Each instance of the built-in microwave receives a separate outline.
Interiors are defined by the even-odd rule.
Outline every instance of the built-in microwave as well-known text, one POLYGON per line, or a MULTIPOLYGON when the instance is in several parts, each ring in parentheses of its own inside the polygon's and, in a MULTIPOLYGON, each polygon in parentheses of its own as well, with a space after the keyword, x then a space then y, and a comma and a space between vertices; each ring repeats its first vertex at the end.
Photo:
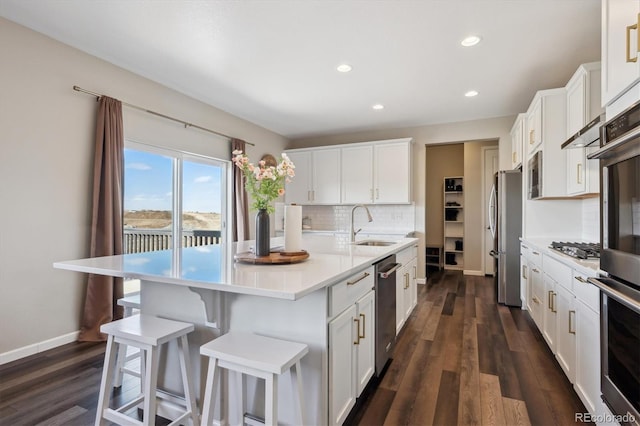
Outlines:
POLYGON ((542 196, 542 152, 543 151, 539 150, 532 156, 528 163, 528 174, 527 179, 528 185, 528 189, 527 193, 528 199, 534 199, 538 198, 542 196))

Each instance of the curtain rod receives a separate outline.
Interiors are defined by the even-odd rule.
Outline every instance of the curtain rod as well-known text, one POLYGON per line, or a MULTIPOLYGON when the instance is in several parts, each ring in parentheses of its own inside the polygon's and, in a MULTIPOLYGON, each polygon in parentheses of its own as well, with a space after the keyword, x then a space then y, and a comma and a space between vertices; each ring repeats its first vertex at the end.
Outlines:
MULTIPOLYGON (((125 106, 145 112, 159 117, 183 124, 185 128, 191 127, 217 135, 223 137, 230 139, 234 139, 231 136, 197 125, 169 116, 141 107, 123 101, 119 101, 125 106)), ((104 95, 87 90, 74 85, 73 88, 76 91, 85 93, 94 96, 99 99, 101 97, 106 96, 104 95)), ((248 142, 244 142, 249 145, 255 146, 255 144, 248 142)))

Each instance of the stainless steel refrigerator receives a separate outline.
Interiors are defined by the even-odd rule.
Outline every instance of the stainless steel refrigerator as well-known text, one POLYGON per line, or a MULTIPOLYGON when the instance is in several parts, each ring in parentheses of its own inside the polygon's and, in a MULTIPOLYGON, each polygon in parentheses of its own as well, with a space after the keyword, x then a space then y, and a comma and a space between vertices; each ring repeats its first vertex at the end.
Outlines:
POLYGON ((520 283, 520 240, 522 229, 522 173, 516 170, 511 171, 500 171, 496 173, 489 203, 490 228, 494 239, 494 248, 490 253, 496 260, 495 280, 498 302, 504 304, 512 306, 521 306, 520 283))

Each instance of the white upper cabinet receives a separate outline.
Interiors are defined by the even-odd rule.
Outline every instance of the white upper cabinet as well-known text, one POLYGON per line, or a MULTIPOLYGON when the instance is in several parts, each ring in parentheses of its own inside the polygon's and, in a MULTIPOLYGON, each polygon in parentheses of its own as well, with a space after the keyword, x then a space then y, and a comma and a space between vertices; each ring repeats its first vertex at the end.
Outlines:
MULTIPOLYGON (((537 91, 527 113, 527 130, 529 150, 529 156, 537 151, 542 150, 542 185, 541 198, 548 198, 567 197, 566 188, 566 150, 561 150, 561 145, 566 139, 566 92, 564 88, 537 91)), ((526 176, 530 179, 528 166, 525 166, 526 176)))
POLYGON ((411 202, 411 172, 412 168, 411 149, 411 138, 349 145, 342 147, 342 204, 402 204, 411 202))
POLYGON ((526 119, 526 114, 523 113, 518 115, 511 131, 511 168, 515 169, 521 165, 523 160, 522 157, 523 143, 525 139, 526 119))
POLYGON ((542 97, 536 96, 531 103, 526 115, 527 119, 526 139, 527 151, 528 154, 533 154, 541 144, 542 140, 543 110, 542 97))
POLYGON ((402 141, 392 143, 378 144, 374 145, 374 203, 411 203, 411 161, 410 150, 411 146, 409 141, 402 141))
MULTIPOLYGON (((599 62, 581 65, 567 84, 566 89, 567 115, 567 138, 573 135, 601 113, 600 99, 601 75, 599 62)), ((572 148, 566 149, 567 163, 567 195, 574 195, 597 194, 599 190, 599 165, 597 160, 586 160, 586 148, 572 148)))
POLYGON ((640 8, 640 0, 602 0, 602 44, 601 48, 602 60, 602 107, 607 107, 607 117, 612 117, 639 99, 640 88, 637 83, 640 78, 640 66, 638 57, 640 48, 638 44, 640 27, 638 28, 640 8), (630 92, 630 96, 625 95, 630 92))
POLYGON ((291 204, 340 204, 340 148, 324 149, 295 150, 287 151, 287 154, 295 166, 295 176, 290 183, 285 184, 285 202, 291 204))
POLYGON ((372 202, 373 198, 373 147, 370 145, 356 145, 342 148, 341 152, 342 166, 342 203, 347 204, 357 204, 361 203, 368 204, 372 202))

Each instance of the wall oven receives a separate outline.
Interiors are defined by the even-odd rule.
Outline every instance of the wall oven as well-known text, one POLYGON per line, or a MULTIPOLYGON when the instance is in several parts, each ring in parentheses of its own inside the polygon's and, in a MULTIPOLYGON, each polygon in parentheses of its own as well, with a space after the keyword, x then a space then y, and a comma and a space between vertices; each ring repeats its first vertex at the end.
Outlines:
POLYGON ((623 424, 640 425, 640 101, 607 122, 601 127, 601 148, 587 157, 600 159, 601 171, 601 241, 600 268, 603 272, 600 277, 589 280, 601 290, 601 388, 603 400, 623 424))

